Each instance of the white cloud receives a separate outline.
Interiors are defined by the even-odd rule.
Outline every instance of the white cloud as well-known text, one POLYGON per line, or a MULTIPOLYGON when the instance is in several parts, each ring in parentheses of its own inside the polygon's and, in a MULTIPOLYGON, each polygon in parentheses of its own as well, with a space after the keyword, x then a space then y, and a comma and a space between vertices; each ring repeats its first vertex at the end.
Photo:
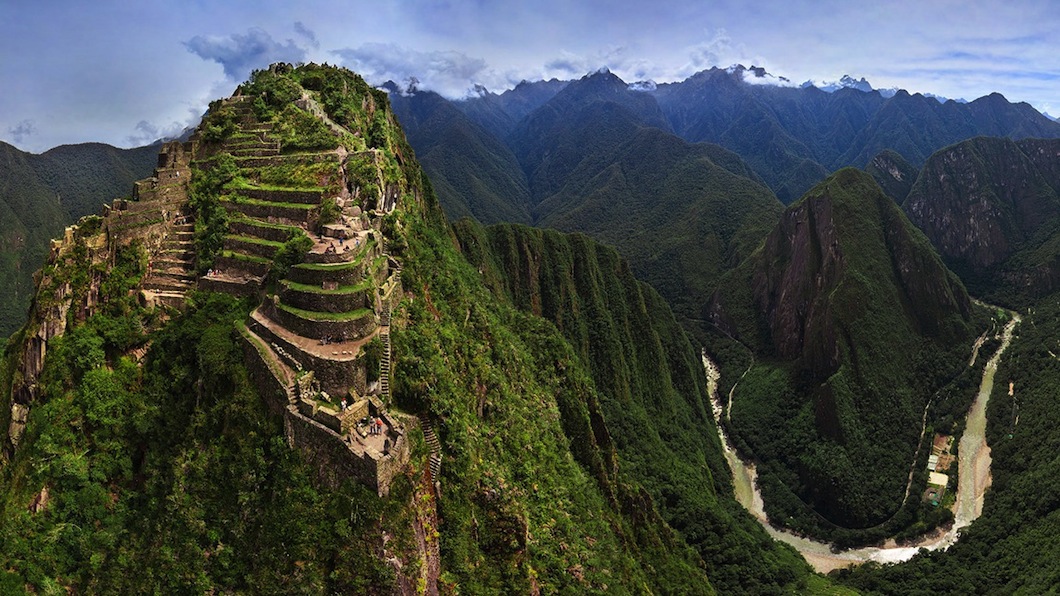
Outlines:
POLYGON ((238 33, 227 36, 206 36, 198 35, 184 42, 185 47, 191 52, 205 60, 217 62, 222 66, 226 76, 233 81, 243 81, 255 68, 263 68, 274 62, 303 62, 307 53, 290 38, 283 43, 279 42, 263 29, 255 27, 247 30, 245 34, 238 33))
POLYGON ((463 97, 475 83, 497 83, 502 77, 489 68, 485 60, 454 51, 441 51, 421 52, 394 44, 368 43, 357 47, 335 50, 334 54, 340 57, 343 63, 363 76, 372 83, 379 84, 389 79, 400 82, 416 79, 419 88, 429 89, 448 97, 463 97))

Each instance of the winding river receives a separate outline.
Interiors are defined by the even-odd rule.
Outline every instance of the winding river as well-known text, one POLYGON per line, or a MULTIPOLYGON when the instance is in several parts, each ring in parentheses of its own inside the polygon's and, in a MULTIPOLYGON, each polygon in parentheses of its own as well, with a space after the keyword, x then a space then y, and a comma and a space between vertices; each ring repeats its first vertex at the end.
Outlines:
POLYGON ((770 525, 758 486, 755 466, 740 459, 730 442, 720 423, 723 407, 717 391, 720 369, 704 352, 702 357, 707 377, 713 412, 726 459, 733 474, 736 500, 755 517, 773 538, 790 545, 800 552, 815 570, 821 573, 870 561, 883 563, 907 561, 922 549, 934 550, 947 548, 958 540, 960 530, 970 524, 981 515, 985 493, 991 482, 990 466, 991 458, 985 435, 987 405, 993 388, 994 376, 1002 354, 1010 344, 1014 330, 1021 320, 1018 314, 1010 312, 1011 319, 1003 329, 1001 344, 985 366, 978 394, 968 413, 966 428, 959 444, 958 486, 955 509, 955 521, 949 530, 926 535, 910 546, 899 546, 890 541, 882 547, 869 547, 833 552, 832 545, 803 537, 770 525))

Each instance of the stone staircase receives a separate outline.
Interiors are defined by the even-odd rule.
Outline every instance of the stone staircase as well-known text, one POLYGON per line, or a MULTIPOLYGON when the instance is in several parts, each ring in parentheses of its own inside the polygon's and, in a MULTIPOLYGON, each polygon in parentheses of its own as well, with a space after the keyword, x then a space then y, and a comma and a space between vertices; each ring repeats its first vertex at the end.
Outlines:
POLYGON ((435 482, 440 482, 440 475, 442 459, 440 442, 434 430, 433 425, 425 415, 419 415, 418 417, 425 441, 431 452, 429 460, 429 465, 432 476, 435 482))
MULTIPOLYGON (((380 330, 379 335, 383 345, 383 353, 380 359, 380 393, 387 402, 391 402, 390 381, 391 359, 391 344, 389 331, 389 327, 385 327, 380 330)), ((388 319, 387 325, 390 324, 388 319)))
POLYGON ((157 257, 153 260, 150 272, 144 279, 142 289, 151 293, 157 302, 176 307, 182 305, 187 291, 195 286, 194 261, 194 223, 184 223, 172 226, 169 233, 163 242, 157 257))

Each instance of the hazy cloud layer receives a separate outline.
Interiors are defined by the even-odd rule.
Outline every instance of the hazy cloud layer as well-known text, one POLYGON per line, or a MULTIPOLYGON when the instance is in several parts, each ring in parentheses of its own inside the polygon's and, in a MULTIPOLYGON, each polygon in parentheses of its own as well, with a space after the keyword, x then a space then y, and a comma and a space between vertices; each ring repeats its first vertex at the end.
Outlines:
POLYGON ((460 52, 448 51, 421 52, 407 49, 394 44, 370 43, 358 47, 335 50, 334 54, 340 57, 343 64, 358 72, 368 80, 377 84, 390 80, 401 82, 416 78, 420 88, 430 89, 450 97, 461 97, 476 83, 494 77, 483 59, 470 57, 460 52))
MULTIPOLYGON (((0 1, 0 55, 18 58, 0 61, 0 138, 38 152, 57 144, 95 140, 126 146, 196 122, 209 100, 228 94, 253 70, 277 61, 340 61, 374 81, 419 79, 419 86, 458 98, 478 83, 498 93, 524 79, 576 78, 605 66, 628 82, 680 80, 711 66, 754 65, 794 82, 838 80, 843 74, 867 78, 873 86, 972 99, 996 91, 1013 101, 1027 101, 1042 111, 1060 112, 1060 35, 1060 11, 1053 0, 894 0, 889 2, 814 0, 713 0, 709 3, 657 0, 647 5, 631 0, 536 0, 532 3, 467 0, 355 0, 338 8, 332 0, 131 3, 126 0, 0 1)), ((767 77, 755 77, 754 83, 777 82, 767 77)))
POLYGON ((296 21, 293 26, 295 32, 299 35, 311 46, 315 49, 320 49, 320 44, 315 33, 306 26, 300 21, 296 21))

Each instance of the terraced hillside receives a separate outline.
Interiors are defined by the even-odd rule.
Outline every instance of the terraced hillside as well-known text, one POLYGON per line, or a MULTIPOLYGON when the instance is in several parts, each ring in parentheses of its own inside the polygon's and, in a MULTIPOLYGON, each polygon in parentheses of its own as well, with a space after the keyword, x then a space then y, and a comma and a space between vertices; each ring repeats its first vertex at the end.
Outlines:
POLYGON ((381 492, 388 491, 389 476, 409 457, 403 424, 387 413, 384 403, 390 396, 379 379, 388 379, 388 359, 378 356, 388 342, 389 310, 401 294, 399 262, 387 254, 382 227, 385 216, 393 210, 400 188, 381 171, 388 161, 384 151, 358 142, 360 133, 320 116, 321 109, 307 89, 298 89, 296 99, 276 111, 254 87, 283 79, 276 70, 263 72, 243 90, 215 105, 193 141, 195 154, 191 201, 199 217, 196 234, 198 287, 261 301, 241 328, 251 358, 266 381, 261 389, 288 421, 289 440, 310 448, 327 439, 345 448, 313 451, 325 464, 319 468, 336 485, 346 472, 381 492))

